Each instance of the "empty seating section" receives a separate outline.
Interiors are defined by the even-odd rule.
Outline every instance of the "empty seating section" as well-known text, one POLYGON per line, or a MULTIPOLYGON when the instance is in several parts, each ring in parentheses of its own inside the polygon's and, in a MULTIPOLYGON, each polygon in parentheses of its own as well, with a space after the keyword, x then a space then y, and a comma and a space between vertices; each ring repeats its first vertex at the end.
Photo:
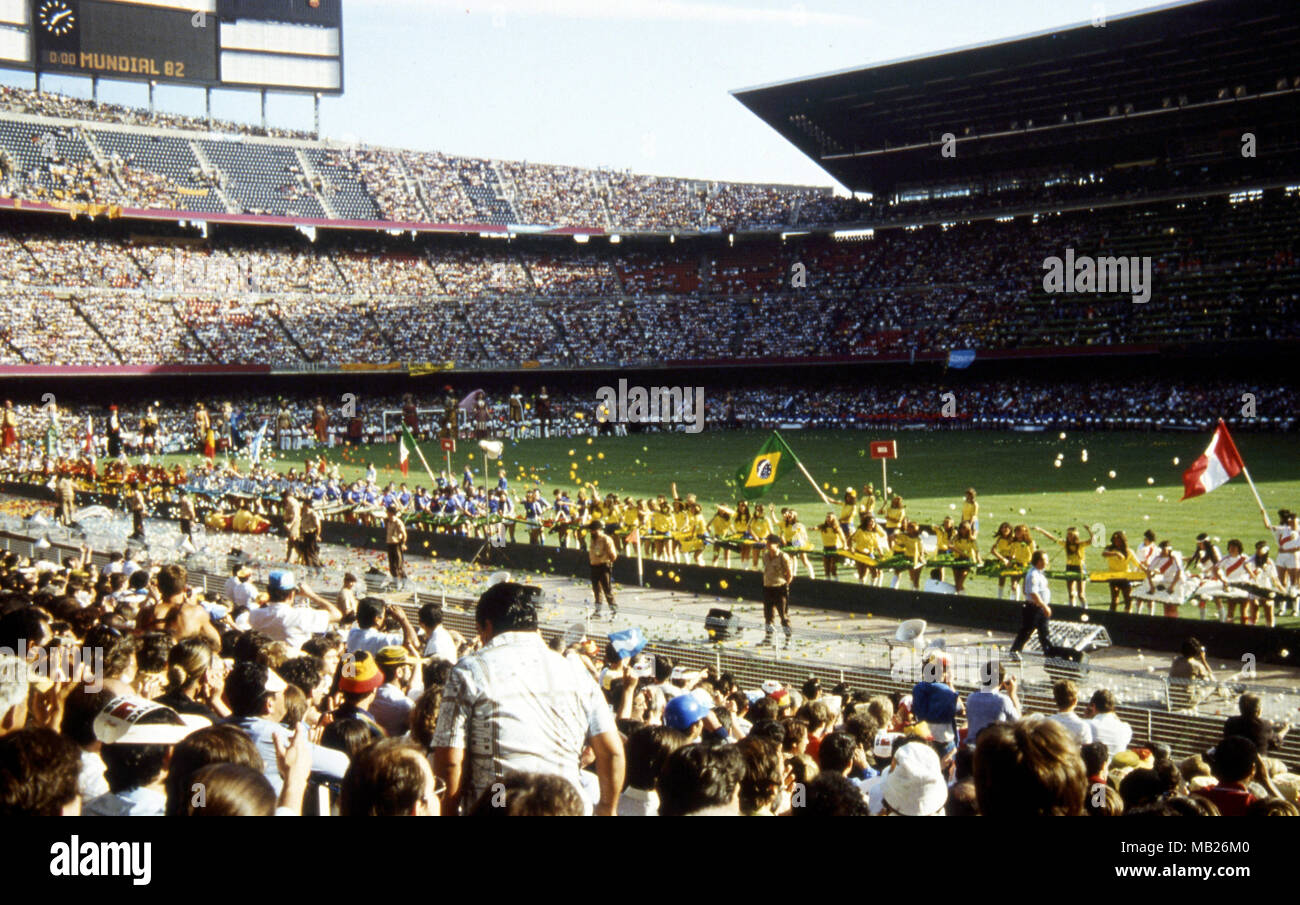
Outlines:
POLYGON ((501 194, 501 185, 491 164, 486 161, 470 159, 459 159, 458 164, 459 177, 467 195, 475 208, 477 221, 488 224, 503 225, 519 222, 510 202, 501 194))
POLYGON ((357 163, 342 152, 332 149, 308 148, 303 152, 322 182, 320 191, 326 197, 340 218, 372 221, 384 218, 372 198, 368 195, 357 163))
POLYGON ((314 218, 324 218, 325 214, 291 148, 258 143, 216 141, 203 139, 198 142, 207 158, 225 174, 224 189, 247 213, 314 218))
POLYGON ((89 148, 74 125, 43 125, 0 119, 0 167, 12 192, 21 197, 47 201, 70 201, 116 203, 119 194, 111 179, 96 166, 89 148))
POLYGON ((135 207, 221 212, 225 207, 213 185, 213 180, 205 176, 188 140, 151 134, 96 129, 91 136, 107 156, 126 170, 139 184, 128 203, 135 207))

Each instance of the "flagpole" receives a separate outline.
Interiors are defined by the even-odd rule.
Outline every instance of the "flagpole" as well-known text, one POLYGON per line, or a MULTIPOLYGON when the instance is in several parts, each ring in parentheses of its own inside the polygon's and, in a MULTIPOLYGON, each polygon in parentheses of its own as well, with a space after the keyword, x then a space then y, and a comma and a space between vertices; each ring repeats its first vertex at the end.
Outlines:
POLYGON ((821 498, 824 504, 828 505, 832 505, 832 501, 828 498, 807 470, 789 445, 779 433, 774 430, 773 434, 778 437, 786 448, 790 450, 791 457, 794 459, 796 465, 809 482, 814 488, 821 498))
POLYGON ((637 540, 636 544, 637 558, 638 585, 644 587, 643 572, 642 546, 638 526, 637 530, 637 540))
POLYGON ((404 437, 409 437, 414 450, 425 468, 430 478, 432 486, 436 487, 437 483, 418 443, 408 430, 404 422, 402 424, 402 433, 404 437))
POLYGON ((1269 520, 1267 510, 1246 466, 1244 460, 1236 449, 1235 443, 1228 432, 1226 423, 1220 417, 1218 424, 1228 438, 1229 442, 1242 464, 1242 472, 1258 504, 1266 529, 1272 529, 1269 520))
POLYGON ((1242 472, 1259 506, 1266 528, 1271 528, 1266 508, 1250 475, 1249 471, 1245 466, 1243 461, 1242 472))

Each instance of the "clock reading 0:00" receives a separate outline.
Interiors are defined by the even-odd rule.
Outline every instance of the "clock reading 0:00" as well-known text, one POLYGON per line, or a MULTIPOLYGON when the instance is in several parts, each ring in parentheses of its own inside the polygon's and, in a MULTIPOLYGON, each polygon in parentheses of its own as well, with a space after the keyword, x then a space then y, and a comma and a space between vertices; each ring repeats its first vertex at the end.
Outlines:
POLYGON ((74 53, 65 52, 61 53, 52 51, 48 53, 48 60, 50 64, 74 66, 77 62, 77 55, 74 53))

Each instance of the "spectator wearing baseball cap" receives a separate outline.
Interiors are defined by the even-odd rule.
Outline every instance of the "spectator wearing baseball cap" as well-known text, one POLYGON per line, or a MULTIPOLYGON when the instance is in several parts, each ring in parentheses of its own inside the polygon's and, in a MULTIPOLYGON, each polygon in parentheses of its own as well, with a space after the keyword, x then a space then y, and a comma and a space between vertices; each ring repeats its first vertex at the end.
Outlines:
POLYGON ((166 808, 165 778, 172 748, 192 732, 211 723, 202 717, 178 714, 172 709, 140 697, 116 696, 106 704, 93 721, 93 732, 103 746, 101 750, 109 792, 86 803, 82 814, 96 816, 164 816, 166 808))
MULTIPOLYGON (((262 759, 264 773, 278 795, 284 786, 277 767, 277 738, 282 749, 291 743, 290 733, 280 723, 286 712, 284 694, 287 684, 280 676, 263 664, 247 661, 236 662, 226 680, 225 697, 233 715, 229 722, 243 730, 254 742, 262 759)), ((311 744, 311 772, 332 780, 342 780, 348 766, 348 757, 340 752, 311 744)))
POLYGON ((664 712, 664 725, 686 734, 688 743, 700 741, 707 736, 724 742, 729 734, 709 705, 703 699, 707 694, 698 690, 680 695, 667 702, 664 712))
POLYGON ((269 574, 267 584, 268 604, 249 613, 249 625, 253 630, 263 632, 274 640, 287 642, 296 652, 312 636, 325 633, 332 623, 337 623, 342 615, 334 605, 304 584, 298 582, 294 573, 289 570, 277 570, 269 574), (294 603, 298 597, 306 598, 310 605, 300 607, 294 603))
POLYGON ((403 646, 389 646, 381 649, 374 659, 383 677, 383 683, 378 689, 369 709, 375 720, 389 737, 403 736, 409 729, 410 715, 416 704, 409 694, 415 674, 417 662, 403 646))

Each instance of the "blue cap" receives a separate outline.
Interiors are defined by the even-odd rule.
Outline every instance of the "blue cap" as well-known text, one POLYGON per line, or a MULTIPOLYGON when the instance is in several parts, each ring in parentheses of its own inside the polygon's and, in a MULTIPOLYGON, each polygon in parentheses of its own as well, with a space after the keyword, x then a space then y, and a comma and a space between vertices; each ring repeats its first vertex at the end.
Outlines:
POLYGON ((664 713, 664 724, 670 728, 682 731, 689 731, 693 726, 707 715, 708 711, 692 694, 679 694, 667 703, 664 713))
POLYGON ((294 573, 288 570, 280 570, 269 573, 267 586, 269 593, 276 594, 290 591, 296 588, 296 579, 294 573))

